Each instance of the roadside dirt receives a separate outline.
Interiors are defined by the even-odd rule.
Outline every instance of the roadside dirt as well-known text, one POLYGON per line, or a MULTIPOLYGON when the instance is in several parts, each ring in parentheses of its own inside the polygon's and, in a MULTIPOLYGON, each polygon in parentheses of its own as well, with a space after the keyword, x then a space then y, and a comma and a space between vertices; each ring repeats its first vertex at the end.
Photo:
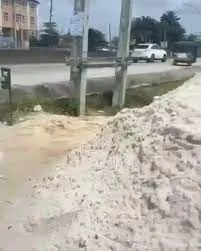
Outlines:
POLYGON ((0 218, 6 204, 10 203, 10 198, 14 197, 23 188, 25 183, 30 179, 41 175, 50 165, 50 164, 66 155, 65 154, 69 151, 92 138, 104 125, 107 118, 101 117, 90 117, 83 119, 40 113, 42 114, 33 114, 29 116, 22 122, 12 127, 9 127, 1 125, 0 130, 0 218))
MULTIPOLYGON (((125 109, 108 121, 101 133, 86 144, 80 146, 62 159, 54 162, 51 168, 46 168, 42 177, 30 180, 27 185, 28 189, 9 205, 0 225, 0 249, 7 251, 26 251, 31 249, 37 251, 95 250, 142 251, 200 251, 201 221, 201 126, 201 108, 200 104, 201 94, 201 74, 196 74, 196 76, 175 90, 161 97, 156 96, 151 105, 138 109, 125 109)), ((56 128, 47 120, 42 120, 39 126, 33 127, 37 130, 38 140, 41 134, 50 137, 56 128)), ((92 129, 90 124, 87 131, 92 129)), ((61 127, 60 122, 56 127, 61 127)))

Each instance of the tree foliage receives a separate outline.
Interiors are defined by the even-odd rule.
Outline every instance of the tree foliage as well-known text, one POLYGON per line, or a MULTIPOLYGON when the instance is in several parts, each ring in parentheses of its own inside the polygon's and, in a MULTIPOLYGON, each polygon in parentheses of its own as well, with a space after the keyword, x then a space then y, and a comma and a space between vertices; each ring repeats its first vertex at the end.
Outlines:
POLYGON ((57 26, 55 22, 48 22, 44 23, 44 28, 43 32, 40 37, 40 45, 46 47, 57 47, 59 43, 60 37, 58 32, 57 31, 57 26))
POLYGON ((180 22, 180 17, 178 17, 174 11, 167 11, 161 16, 160 21, 148 16, 144 16, 133 19, 132 23, 131 32, 131 38, 132 40, 136 40, 137 43, 159 43, 164 40, 165 36, 169 44, 173 42, 182 40, 184 38, 185 30, 182 26, 180 22))
MULTIPOLYGON (((96 49, 100 47, 104 47, 108 45, 108 43, 105 38, 105 35, 100 31, 96 29, 91 28, 89 29, 88 38, 88 47, 89 51, 96 51, 96 49)), ((72 37, 69 32, 69 34, 68 34, 61 36, 60 45, 60 47, 66 47, 70 48, 72 45, 72 37)))
POLYGON ((72 47, 73 39, 71 35, 70 34, 69 32, 68 34, 62 35, 61 34, 60 40, 59 47, 64 48, 71 48, 72 47))
POLYGON ((143 16, 135 19, 133 19, 131 29, 131 39, 135 39, 137 43, 141 43, 150 42, 158 43, 160 40, 160 25, 158 21, 151 17, 147 16, 148 17, 143 16))
POLYGON ((192 42, 197 40, 197 36, 193 34, 189 34, 187 38, 188 41, 192 41, 192 42))
POLYGON ((89 51, 94 51, 98 48, 96 47, 103 47, 108 45, 107 40, 106 42, 105 36, 102 32, 96 29, 90 28, 89 30, 88 39, 89 39, 88 43, 89 51))
POLYGON ((30 47, 36 47, 40 46, 40 42, 35 36, 31 35, 29 39, 30 47))
POLYGON ((167 40, 170 44, 173 42, 179 41, 183 39, 185 34, 185 30, 182 26, 180 22, 181 18, 176 15, 176 12, 172 11, 168 11, 162 15, 160 19, 163 29, 165 29, 167 36, 167 40))
POLYGON ((160 19, 162 23, 167 23, 165 24, 171 25, 178 24, 181 19, 181 18, 177 16, 176 12, 172 11, 168 11, 166 12, 162 15, 160 19))
POLYGON ((111 42, 112 44, 112 48, 118 49, 116 48, 118 48, 119 38, 118 36, 114 36, 111 42))

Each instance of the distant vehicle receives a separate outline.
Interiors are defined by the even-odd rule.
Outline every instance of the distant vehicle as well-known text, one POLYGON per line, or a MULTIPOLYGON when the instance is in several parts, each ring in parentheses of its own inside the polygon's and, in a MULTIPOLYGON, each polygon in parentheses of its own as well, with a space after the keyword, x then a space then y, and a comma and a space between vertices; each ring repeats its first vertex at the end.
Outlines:
POLYGON ((173 53, 173 65, 176 65, 181 63, 184 64, 182 63, 189 65, 187 66, 191 66, 194 60, 193 57, 192 53, 180 52, 175 52, 177 53, 173 53))
POLYGON ((98 51, 101 52, 109 52, 111 50, 109 48, 101 47, 103 48, 98 48, 98 51))
POLYGON ((153 62, 156 60, 161 60, 162 62, 166 62, 167 58, 167 54, 165 50, 161 49, 161 48, 159 45, 155 44, 140 44, 136 45, 131 53, 131 57, 134 63, 138 62, 140 60, 144 60, 148 62, 153 62))
POLYGON ((198 48, 196 47, 198 47, 196 43, 195 42, 187 41, 179 41, 181 42, 176 42, 172 44, 171 52, 172 51, 174 53, 188 53, 189 55, 191 54, 193 59, 192 63, 195 63, 196 62, 198 51, 197 53, 198 48))

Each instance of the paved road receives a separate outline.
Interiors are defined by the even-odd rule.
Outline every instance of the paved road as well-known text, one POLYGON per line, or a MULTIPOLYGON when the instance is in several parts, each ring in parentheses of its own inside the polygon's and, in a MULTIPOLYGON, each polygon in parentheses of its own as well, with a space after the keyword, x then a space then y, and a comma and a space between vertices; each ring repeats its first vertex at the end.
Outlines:
MULTIPOLYGON (((12 83, 19 85, 38 85, 38 84, 63 82, 69 80, 70 75, 70 71, 69 66, 62 64, 30 64, 26 65, 12 65, 8 66, 12 71, 12 83)), ((170 62, 163 63, 159 62, 156 62, 151 64, 143 63, 139 63, 130 65, 128 71, 129 74, 136 74, 156 72, 161 72, 170 70, 178 68, 178 66, 172 66, 170 62)), ((114 68, 94 68, 88 70, 88 78, 98 78, 114 76, 114 68)), ((198 65, 201 61, 201 60, 198 60, 198 65)))

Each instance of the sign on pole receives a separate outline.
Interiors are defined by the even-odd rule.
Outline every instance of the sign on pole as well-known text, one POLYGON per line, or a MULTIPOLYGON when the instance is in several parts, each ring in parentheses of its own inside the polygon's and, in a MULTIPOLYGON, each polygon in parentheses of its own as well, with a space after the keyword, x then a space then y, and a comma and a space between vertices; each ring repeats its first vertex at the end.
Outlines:
POLYGON ((9 68, 6 68, 2 67, 1 70, 1 79, 2 89, 10 89, 11 85, 11 73, 9 68))
POLYGON ((2 89, 6 89, 9 90, 9 101, 10 105, 12 103, 11 88, 11 72, 10 68, 2 67, 1 70, 1 85, 2 89))
POLYGON ((75 10, 79 12, 80 12, 84 11, 85 7, 85 0, 79 0, 75 1, 75 10))
POLYGON ((71 20, 70 31, 71 35, 75 37, 79 36, 81 37, 83 36, 84 20, 84 12, 76 12, 73 16, 71 20))
POLYGON ((161 48, 166 49, 168 48, 168 42, 166 41, 161 41, 161 48))

